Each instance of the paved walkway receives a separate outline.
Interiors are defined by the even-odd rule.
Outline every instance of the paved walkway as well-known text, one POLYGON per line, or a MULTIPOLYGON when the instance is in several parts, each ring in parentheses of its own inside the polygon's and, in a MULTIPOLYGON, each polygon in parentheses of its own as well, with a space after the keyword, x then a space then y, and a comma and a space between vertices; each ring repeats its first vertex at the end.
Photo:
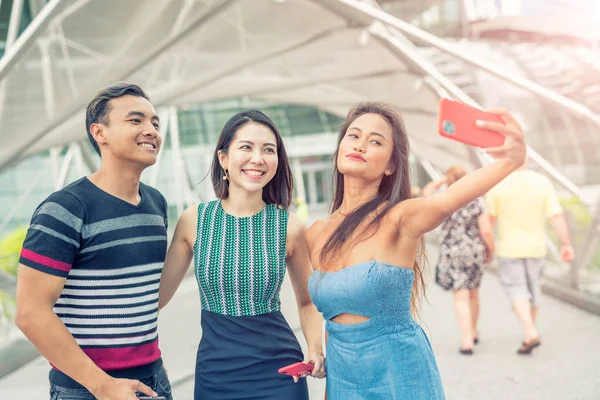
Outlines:
MULTIPOLYGON (((510 309, 509 304, 495 276, 487 273, 482 286, 482 313, 480 329, 481 344, 476 347, 476 354, 470 358, 458 354, 459 336, 452 308, 451 295, 430 284, 428 290, 428 302, 422 305, 423 324, 431 339, 441 372, 448 400, 506 400, 542 399, 547 400, 585 400, 600 399, 600 318, 548 297, 544 295, 539 323, 543 344, 532 356, 520 356, 515 353, 521 339, 518 323, 510 309)), ((192 400, 193 369, 198 341, 200 337, 198 296, 195 283, 192 277, 187 278, 171 303, 161 315, 159 321, 162 352, 174 387, 175 400, 192 400)), ((47 398, 47 364, 43 359, 38 359, 0 381, 0 399, 37 400, 47 398)), ((291 325, 301 336, 291 287, 287 281, 282 292, 283 311, 291 325)), ((310 379, 311 398, 323 399, 324 381, 310 379)), ((430 260, 436 260, 432 250, 430 260)))

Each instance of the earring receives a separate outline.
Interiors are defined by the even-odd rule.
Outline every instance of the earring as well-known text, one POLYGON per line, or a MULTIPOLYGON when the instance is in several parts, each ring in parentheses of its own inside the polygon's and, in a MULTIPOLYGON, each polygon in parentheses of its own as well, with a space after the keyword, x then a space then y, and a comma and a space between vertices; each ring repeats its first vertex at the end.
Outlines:
POLYGON ((227 169, 224 169, 225 176, 224 174, 223 179, 225 181, 227 181, 229 178, 229 174, 227 169))
POLYGON ((387 170, 384 172, 386 176, 390 176, 391 175, 391 171, 387 170))

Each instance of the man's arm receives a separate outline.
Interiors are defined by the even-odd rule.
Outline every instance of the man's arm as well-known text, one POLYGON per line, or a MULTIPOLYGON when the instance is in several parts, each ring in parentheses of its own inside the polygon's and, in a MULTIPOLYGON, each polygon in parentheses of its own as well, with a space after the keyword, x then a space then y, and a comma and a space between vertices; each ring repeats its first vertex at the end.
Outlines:
POLYGON ((53 311, 53 306, 59 297, 64 286, 65 278, 47 274, 20 264, 18 274, 16 304, 16 324, 20 329, 50 363, 87 388, 92 389, 99 386, 103 380, 107 380, 108 376, 95 365, 90 358, 85 355, 63 323, 53 311))
POLYGON ((571 244, 570 236, 567 224, 563 213, 559 213, 552 216, 550 220, 553 227, 558 237, 561 246, 560 253, 561 259, 566 262, 570 262, 573 261, 575 255, 574 250, 571 244))
POLYGON ((60 295, 64 285, 65 278, 44 273, 24 265, 20 263, 17 284, 17 302, 16 323, 19 328, 49 362, 70 377, 84 386, 95 396, 100 399, 127 399, 136 400, 135 392, 138 391, 150 396, 157 396, 150 388, 138 381, 123 379, 114 379, 99 368, 81 349, 66 327, 53 311, 53 306, 60 295))

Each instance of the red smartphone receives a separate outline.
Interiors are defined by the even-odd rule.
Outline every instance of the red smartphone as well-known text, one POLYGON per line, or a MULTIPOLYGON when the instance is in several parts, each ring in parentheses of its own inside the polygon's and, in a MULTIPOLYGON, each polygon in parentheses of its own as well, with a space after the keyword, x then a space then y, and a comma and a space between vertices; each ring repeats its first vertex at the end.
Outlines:
POLYGON ((442 99, 440 103, 440 109, 438 131, 440 135, 466 144, 482 148, 494 147, 504 145, 505 136, 500 133, 482 128, 476 127, 476 121, 480 120, 500 123, 505 124, 504 120, 499 116, 456 101, 446 99, 442 99))
POLYGON ((306 376, 310 375, 315 365, 302 362, 300 362, 278 369, 278 373, 293 376, 300 378, 306 377, 306 376))

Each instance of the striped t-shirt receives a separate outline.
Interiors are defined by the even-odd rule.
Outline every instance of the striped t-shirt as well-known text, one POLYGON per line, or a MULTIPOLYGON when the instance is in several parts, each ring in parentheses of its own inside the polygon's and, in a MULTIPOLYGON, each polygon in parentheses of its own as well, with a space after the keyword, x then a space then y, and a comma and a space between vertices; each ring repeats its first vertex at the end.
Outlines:
MULTIPOLYGON (((20 263, 45 273, 66 278, 63 290, 54 307, 54 311, 68 329, 84 352, 102 369, 117 377, 141 378, 153 375, 161 365, 157 328, 159 282, 167 246, 167 219, 165 198, 156 190, 140 183, 140 204, 133 205, 103 191, 85 177, 49 196, 35 211, 22 250, 20 263)), ((49 376, 52 383, 77 387, 77 383, 54 368, 49 376)))

